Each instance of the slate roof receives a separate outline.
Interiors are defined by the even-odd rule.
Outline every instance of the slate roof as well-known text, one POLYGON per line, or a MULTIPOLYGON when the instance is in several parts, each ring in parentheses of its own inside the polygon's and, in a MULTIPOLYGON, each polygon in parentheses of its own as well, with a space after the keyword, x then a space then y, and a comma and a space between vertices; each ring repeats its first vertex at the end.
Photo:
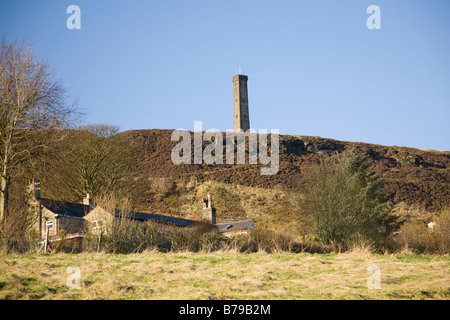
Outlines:
POLYGON ((251 219, 248 219, 244 220, 232 221, 228 222, 215 224, 219 232, 223 233, 224 232, 230 232, 234 231, 247 230, 254 229, 253 220, 251 219))
POLYGON ((55 214, 65 216, 67 217, 82 218, 91 211, 90 205, 87 205, 57 200, 45 199, 44 198, 39 200, 40 204, 44 207, 51 211, 55 214))
MULTIPOLYGON (((157 214, 144 213, 140 212, 130 212, 125 215, 129 218, 141 221, 151 221, 157 223, 168 224, 177 226, 182 227, 188 227, 193 225, 199 223, 198 221, 161 215, 157 214)), ((123 216, 120 210, 116 209, 115 212, 116 217, 120 217, 123 216)))
MULTIPOLYGON (((39 199, 40 204, 55 214, 67 217, 82 218, 89 213, 93 209, 89 206, 84 204, 48 199, 39 199)), ((188 227, 194 225, 198 221, 191 220, 160 215, 161 214, 155 214, 139 212, 129 212, 126 217, 133 219, 141 221, 152 221, 158 223, 170 224, 181 227, 188 227)), ((122 216, 120 210, 116 209, 114 214, 118 217, 122 216)))
MULTIPOLYGON (((54 200, 48 199, 39 199, 41 205, 49 210, 55 214, 67 217, 78 218, 83 218, 87 214, 93 209, 88 205, 63 201, 54 200)), ((151 221, 157 223, 174 225, 180 227, 188 227, 201 222, 192 220, 161 215, 157 214, 144 213, 140 212, 130 212, 125 215, 129 218, 141 221, 151 221)), ((118 217, 124 216, 119 209, 115 209, 115 216, 118 217)))

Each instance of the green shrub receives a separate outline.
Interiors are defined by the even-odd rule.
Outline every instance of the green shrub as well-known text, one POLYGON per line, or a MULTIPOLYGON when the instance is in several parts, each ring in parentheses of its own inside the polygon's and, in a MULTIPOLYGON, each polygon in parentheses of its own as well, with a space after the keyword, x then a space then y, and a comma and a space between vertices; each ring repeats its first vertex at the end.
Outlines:
POLYGON ((319 165, 310 167, 300 182, 297 191, 302 194, 296 197, 296 208, 315 237, 325 244, 334 244, 345 248, 352 244, 356 238, 366 238, 375 241, 378 247, 382 246, 385 237, 396 225, 396 216, 391 215, 386 203, 388 198, 383 195, 383 185, 378 176, 372 170, 369 159, 366 155, 354 149, 336 159, 330 158, 323 160, 319 165))

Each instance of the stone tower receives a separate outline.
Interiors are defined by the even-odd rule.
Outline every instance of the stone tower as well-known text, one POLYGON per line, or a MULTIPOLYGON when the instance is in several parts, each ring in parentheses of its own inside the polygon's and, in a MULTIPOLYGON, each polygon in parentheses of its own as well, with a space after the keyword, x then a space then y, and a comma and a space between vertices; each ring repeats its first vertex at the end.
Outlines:
POLYGON ((249 119, 248 96, 248 91, 247 86, 248 76, 239 74, 233 77, 233 81, 234 111, 234 132, 242 130, 246 131, 250 128, 249 119))

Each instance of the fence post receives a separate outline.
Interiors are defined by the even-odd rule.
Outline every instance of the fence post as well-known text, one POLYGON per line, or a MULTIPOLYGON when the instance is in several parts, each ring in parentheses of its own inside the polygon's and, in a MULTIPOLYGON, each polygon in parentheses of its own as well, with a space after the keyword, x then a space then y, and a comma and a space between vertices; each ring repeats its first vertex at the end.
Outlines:
POLYGON ((99 236, 99 240, 98 245, 97 252, 100 252, 101 248, 102 239, 103 231, 101 231, 99 236))
POLYGON ((46 228, 46 237, 44 247, 44 253, 47 253, 48 249, 49 235, 49 229, 47 225, 46 228))

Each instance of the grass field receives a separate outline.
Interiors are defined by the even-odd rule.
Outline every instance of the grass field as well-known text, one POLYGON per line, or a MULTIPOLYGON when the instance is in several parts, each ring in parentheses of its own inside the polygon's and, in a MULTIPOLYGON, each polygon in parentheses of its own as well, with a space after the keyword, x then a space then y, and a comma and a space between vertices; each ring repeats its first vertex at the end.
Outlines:
POLYGON ((258 253, 246 254, 231 252, 199 253, 162 253, 154 251, 139 254, 117 255, 104 253, 11 255, 0 256, 0 299, 222 299, 262 299, 450 299, 450 256, 399 255, 377 255, 359 251, 335 254, 294 254, 286 253, 274 254, 258 253), (372 264, 380 268, 380 289, 368 289, 368 277, 375 277, 366 271, 372 264), (67 283, 68 277, 75 275, 67 272, 69 266, 76 266, 80 269, 81 287, 69 289, 67 283))

